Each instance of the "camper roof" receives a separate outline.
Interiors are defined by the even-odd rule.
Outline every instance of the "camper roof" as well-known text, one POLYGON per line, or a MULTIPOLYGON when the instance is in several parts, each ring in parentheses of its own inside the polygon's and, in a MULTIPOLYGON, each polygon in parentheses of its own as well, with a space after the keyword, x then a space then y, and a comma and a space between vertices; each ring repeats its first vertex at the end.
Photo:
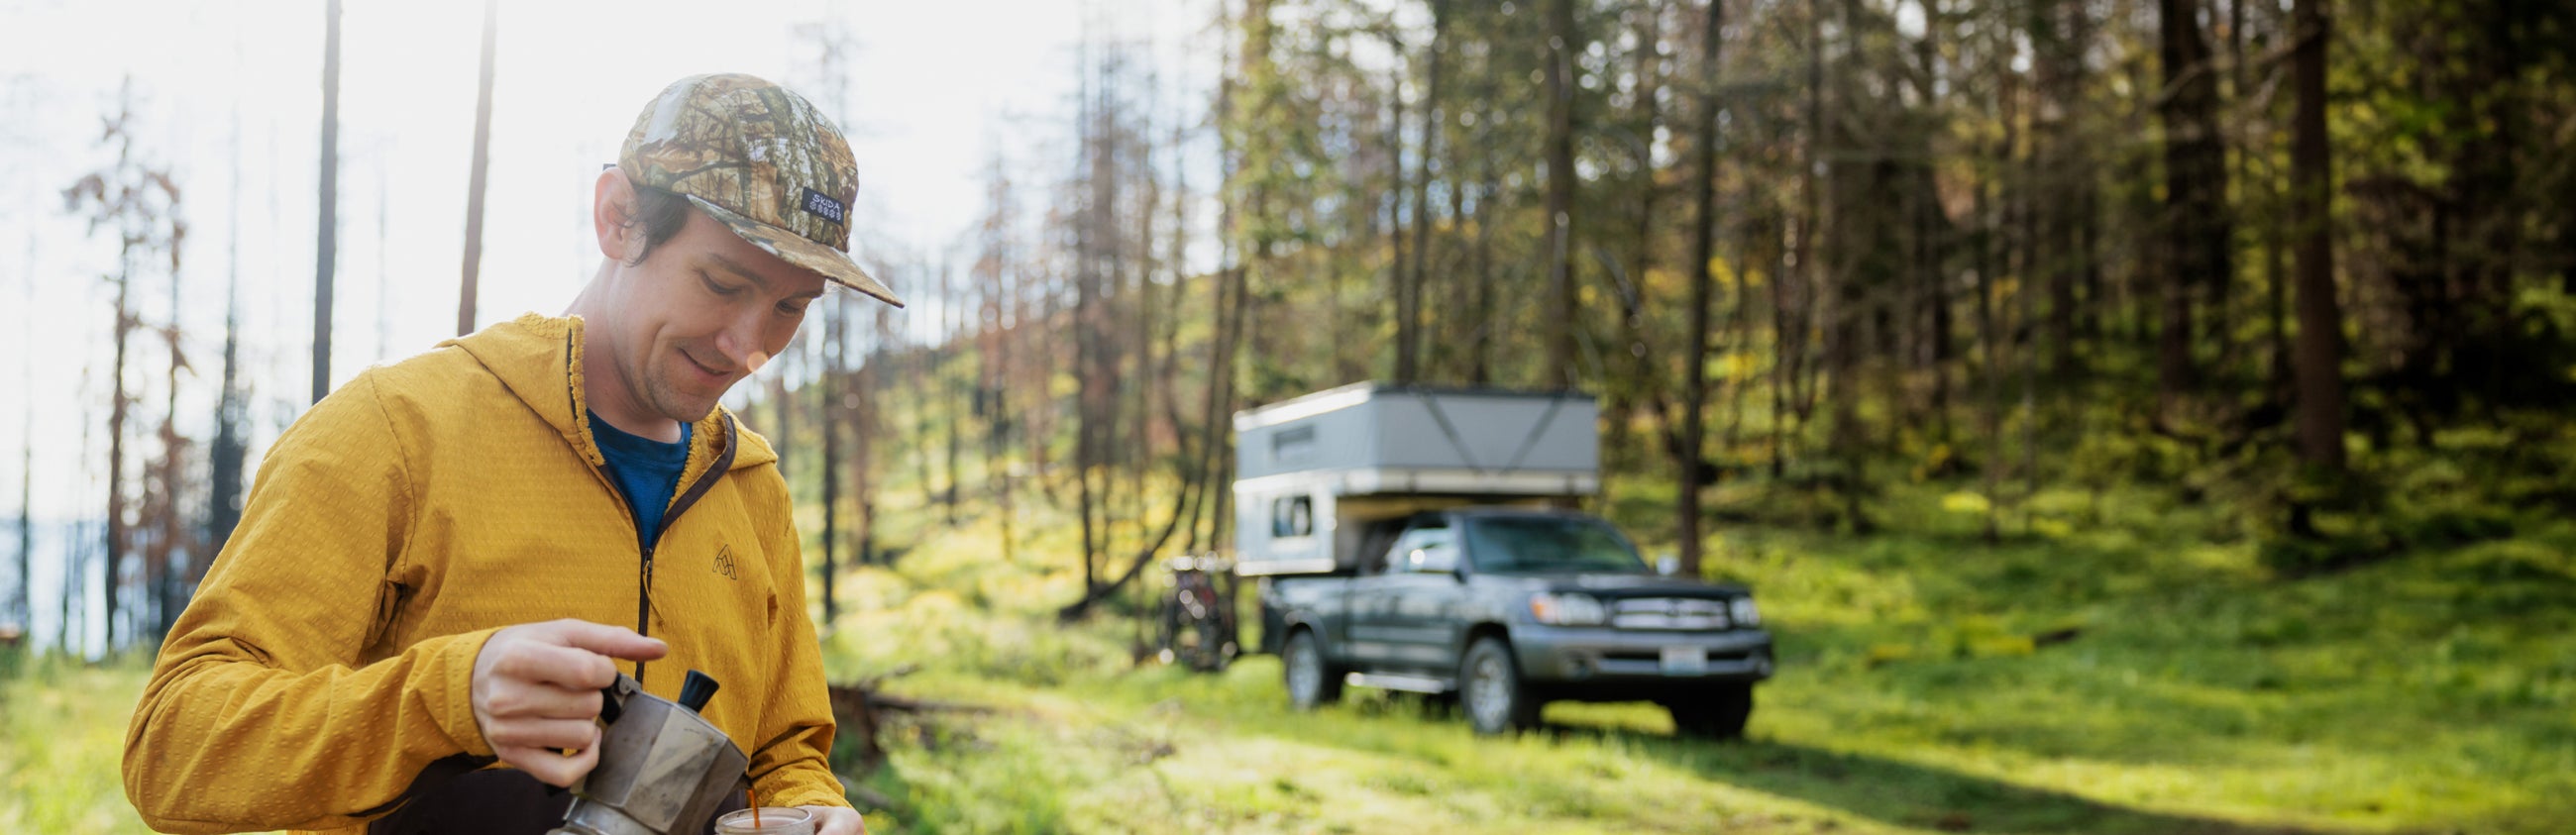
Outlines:
POLYGON ((1409 384, 1380 381, 1363 381, 1311 393, 1237 412, 1233 416, 1234 428, 1239 431, 1291 421, 1355 405, 1381 394, 1419 394, 1594 401, 1593 396, 1574 390, 1525 390, 1486 386, 1444 386, 1415 383, 1409 384))

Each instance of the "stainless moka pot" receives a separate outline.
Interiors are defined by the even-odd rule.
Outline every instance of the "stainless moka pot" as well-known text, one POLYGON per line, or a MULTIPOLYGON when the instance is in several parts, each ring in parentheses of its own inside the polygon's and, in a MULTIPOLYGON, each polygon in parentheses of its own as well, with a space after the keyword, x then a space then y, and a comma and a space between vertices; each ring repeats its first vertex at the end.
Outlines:
POLYGON ((720 808, 743 795, 748 786, 746 754, 698 712, 719 687, 716 680, 692 669, 676 703, 645 693, 634 679, 621 673, 603 695, 601 718, 605 724, 595 768, 571 789, 575 797, 554 835, 694 835, 705 832, 720 808))

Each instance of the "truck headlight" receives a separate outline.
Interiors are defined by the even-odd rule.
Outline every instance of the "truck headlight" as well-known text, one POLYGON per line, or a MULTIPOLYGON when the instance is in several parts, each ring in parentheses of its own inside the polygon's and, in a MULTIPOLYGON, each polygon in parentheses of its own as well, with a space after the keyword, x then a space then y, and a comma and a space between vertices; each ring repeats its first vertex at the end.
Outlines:
POLYGON ((1746 627, 1759 626, 1760 618, 1754 600, 1748 596, 1735 598, 1729 603, 1729 613, 1731 621, 1738 626, 1746 627))
POLYGON ((1555 625, 1599 625, 1606 621, 1606 610, 1597 598, 1579 593, 1554 594, 1540 593, 1530 596, 1529 604, 1532 615, 1540 623, 1555 625))

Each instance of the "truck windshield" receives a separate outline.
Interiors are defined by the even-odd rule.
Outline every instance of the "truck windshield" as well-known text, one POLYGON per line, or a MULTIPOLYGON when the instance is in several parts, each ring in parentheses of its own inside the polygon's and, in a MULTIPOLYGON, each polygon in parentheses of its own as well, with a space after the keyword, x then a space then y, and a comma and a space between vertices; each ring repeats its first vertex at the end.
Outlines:
POLYGON ((1467 526, 1468 546, 1476 570, 1497 573, 1642 572, 1647 569, 1625 537, 1605 522, 1589 519, 1534 516, 1522 517, 1506 516, 1472 520, 1467 526))

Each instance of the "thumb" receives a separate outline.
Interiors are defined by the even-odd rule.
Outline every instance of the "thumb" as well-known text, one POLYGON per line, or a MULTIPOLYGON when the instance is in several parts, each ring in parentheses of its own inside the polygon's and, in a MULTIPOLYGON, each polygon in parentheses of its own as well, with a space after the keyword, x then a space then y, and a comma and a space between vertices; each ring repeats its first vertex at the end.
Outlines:
POLYGON ((631 629, 571 619, 553 621, 547 637, 549 642, 580 649, 617 659, 647 661, 662 658, 668 651, 667 644, 662 640, 641 635, 631 629))

